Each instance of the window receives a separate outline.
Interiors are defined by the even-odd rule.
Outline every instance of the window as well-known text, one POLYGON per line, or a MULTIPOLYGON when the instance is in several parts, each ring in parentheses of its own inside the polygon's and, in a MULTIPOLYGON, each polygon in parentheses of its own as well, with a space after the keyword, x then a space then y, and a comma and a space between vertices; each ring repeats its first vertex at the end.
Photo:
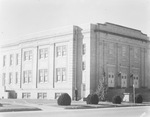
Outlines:
POLYGON ((28 82, 31 82, 32 74, 30 69, 28 72, 28 82))
POLYGON ((61 81, 66 81, 66 68, 57 68, 56 71, 56 82, 61 81))
POLYGON ((16 65, 18 65, 19 56, 20 55, 16 54, 16 65))
POLYGON ((56 49, 57 53, 57 57, 61 56, 61 47, 59 45, 56 49))
POLYGON ((3 68, 6 64, 6 56, 4 54, 3 59, 3 68))
POLYGON ((82 62, 82 70, 85 70, 86 68, 85 62, 86 61, 82 62))
POLYGON ((28 70, 23 72, 24 83, 30 83, 32 78, 32 74, 31 70, 28 70))
POLYGON ((57 46, 56 49, 56 56, 58 57, 62 56, 66 56, 67 52, 67 46, 65 45, 61 46, 57 46))
POLYGON ((61 79, 61 68, 57 68, 56 71, 56 81, 60 81, 61 79))
POLYGON ((44 71, 44 82, 47 82, 48 80, 48 70, 46 68, 44 71))
POLYGON ((2 86, 6 86, 5 85, 6 73, 3 73, 2 78, 2 86))
POLYGON ((42 83, 43 82, 44 83, 48 81, 48 70, 46 69, 42 69, 40 70, 39 71, 39 82, 42 83))
POLYGON ((47 58, 48 58, 48 49, 47 48, 43 49, 45 50, 44 53, 44 57, 47 58))
POLYGON ((83 56, 86 52, 86 44, 83 44, 82 48, 83 46, 82 51, 83 56))
POLYGON ((24 52, 24 61, 28 60, 28 52, 24 52))
POLYGON ((17 85, 18 81, 18 72, 16 72, 16 78, 15 82, 17 85))
POLYGON ((31 93, 22 93, 22 98, 25 99, 29 99, 31 97, 31 93))
POLYGON ((9 84, 12 84, 12 80, 13 76, 12 78, 12 73, 9 73, 9 84))
POLYGON ((10 67, 13 63, 13 55, 11 53, 10 58, 10 67))
POLYGON ((43 82, 43 70, 39 70, 39 82, 43 82))
POLYGON ((47 97, 47 93, 38 93, 38 97, 36 98, 41 99, 46 99, 47 97))
POLYGON ((62 46, 62 56, 65 56, 66 54, 66 46, 62 46))
POLYGON ((43 49, 40 49, 39 51, 39 55, 40 59, 43 58, 44 58, 44 53, 43 49))
POLYGON ((27 98, 30 98, 31 97, 31 93, 27 93, 27 98))
POLYGON ((28 81, 27 71, 24 71, 23 73, 24 83, 27 83, 28 81))
POLYGON ((47 93, 43 93, 43 99, 46 99, 47 97, 47 93))
POLYGON ((40 49, 39 52, 39 57, 40 59, 44 58, 48 58, 48 48, 43 48, 45 49, 40 49))
POLYGON ((42 97, 42 93, 38 93, 38 99, 42 99, 43 95, 42 97))
POLYGON ((22 93, 22 97, 23 99, 27 97, 27 94, 26 93, 22 93))
POLYGON ((24 61, 31 60, 32 58, 32 51, 25 51, 24 54, 24 61))
POLYGON ((62 68, 62 81, 66 81, 66 68, 62 68))
POLYGON ((32 58, 32 51, 29 51, 29 60, 33 59, 32 58))

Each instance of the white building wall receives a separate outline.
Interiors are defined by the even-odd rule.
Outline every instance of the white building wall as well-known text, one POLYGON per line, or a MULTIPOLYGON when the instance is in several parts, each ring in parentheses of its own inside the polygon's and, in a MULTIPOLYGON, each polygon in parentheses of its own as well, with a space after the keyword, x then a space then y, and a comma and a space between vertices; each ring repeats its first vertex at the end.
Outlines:
MULTIPOLYGON (((17 98, 22 98, 22 93, 30 93, 31 97, 29 98, 36 98, 38 97, 38 93, 47 93, 47 98, 49 98, 54 99, 57 92, 58 93, 63 93, 67 92, 72 98, 73 93, 72 92, 73 82, 72 78, 73 78, 72 72, 73 74, 73 66, 72 68, 73 63, 73 59, 72 55, 73 49, 73 32, 70 32, 63 34, 52 37, 46 38, 44 37, 42 41, 42 37, 37 39, 37 40, 32 41, 28 40, 27 42, 23 42, 17 45, 13 45, 6 47, 2 48, 3 52, 1 53, 3 53, 1 57, 6 54, 6 67, 1 66, 2 70, 2 74, 4 71, 6 74, 6 83, 5 88, 6 86, 6 91, 13 90, 17 93, 17 98), (67 68, 67 72, 66 74, 67 80, 63 82, 55 82, 56 74, 56 69, 58 66, 67 68), (67 47, 67 54, 65 58, 62 58, 58 60, 55 55, 56 55, 56 46, 59 45, 64 45, 64 43, 67 47), (39 80, 39 69, 48 69, 48 82, 46 83, 40 83, 39 80), (10 54, 14 55, 19 52, 19 64, 16 66, 14 62, 12 66, 9 66, 9 62, 10 54), (31 70, 32 72, 32 79, 30 83, 24 83, 23 75, 23 71, 27 71, 25 70, 31 70), (41 48, 48 48, 48 58, 44 60, 39 60, 39 49, 41 48), (32 59, 28 61, 24 61, 24 52, 26 51, 32 51, 32 59), (14 76, 16 71, 20 72, 19 73, 19 79, 18 84, 14 84, 14 76), (13 72, 13 83, 9 84, 8 76, 9 72, 13 72)), ((1 80, 0 84, 2 84, 1 80)), ((15 56, 14 59, 16 59, 15 56)))

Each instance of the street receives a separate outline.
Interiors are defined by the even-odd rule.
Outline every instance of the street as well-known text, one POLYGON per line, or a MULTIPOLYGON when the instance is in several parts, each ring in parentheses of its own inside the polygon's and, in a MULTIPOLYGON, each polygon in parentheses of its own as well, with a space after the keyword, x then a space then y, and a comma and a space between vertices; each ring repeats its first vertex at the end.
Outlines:
POLYGON ((149 117, 150 115, 150 106, 142 106, 138 107, 127 107, 107 108, 91 109, 81 109, 65 110, 58 110, 50 111, 39 111, 17 112, 12 112, 0 113, 0 117, 149 117))

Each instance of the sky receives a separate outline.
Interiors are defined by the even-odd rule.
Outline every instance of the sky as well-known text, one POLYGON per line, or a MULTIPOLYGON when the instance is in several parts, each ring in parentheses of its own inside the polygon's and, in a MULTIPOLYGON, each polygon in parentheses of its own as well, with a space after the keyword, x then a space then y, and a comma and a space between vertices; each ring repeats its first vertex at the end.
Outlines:
POLYGON ((113 23, 140 30, 144 33, 150 36, 150 0, 0 0, 0 45, 2 45, 22 40, 20 38, 16 40, 16 38, 24 35, 36 32, 62 27, 70 25, 76 25, 88 23, 103 23, 108 22, 113 23))

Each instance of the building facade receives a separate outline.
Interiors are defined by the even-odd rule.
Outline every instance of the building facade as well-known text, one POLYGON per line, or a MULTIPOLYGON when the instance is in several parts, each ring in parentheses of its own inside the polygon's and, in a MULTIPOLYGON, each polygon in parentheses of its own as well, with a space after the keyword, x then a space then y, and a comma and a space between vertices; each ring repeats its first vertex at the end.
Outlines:
POLYGON ((149 61, 149 41, 147 35, 143 34, 141 31, 109 23, 101 24, 93 24, 86 26, 75 26, 64 29, 55 30, 55 31, 42 32, 29 35, 25 37, 23 41, 13 44, 8 45, 4 45, 1 49, 2 50, 1 55, 1 70, 0 85, 1 91, 0 98, 24 98, 47 99, 54 99, 58 97, 61 93, 67 92, 74 100, 75 96, 75 92, 76 90, 79 99, 86 97, 88 94, 96 91, 98 84, 100 78, 104 78, 104 80, 110 89, 126 89, 132 87, 134 83, 134 87, 138 89, 143 88, 150 88, 149 61))

